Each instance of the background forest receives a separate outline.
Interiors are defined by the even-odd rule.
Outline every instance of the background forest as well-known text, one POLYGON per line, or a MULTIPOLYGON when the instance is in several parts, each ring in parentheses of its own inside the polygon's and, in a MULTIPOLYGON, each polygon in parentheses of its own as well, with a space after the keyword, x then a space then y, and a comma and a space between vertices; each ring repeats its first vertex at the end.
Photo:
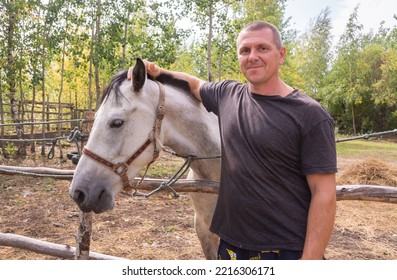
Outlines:
POLYGON ((118 70, 125 70, 134 64, 137 57, 148 59, 166 68, 187 72, 208 80, 234 79, 244 81, 239 71, 236 58, 235 43, 236 36, 243 25, 254 19, 266 20, 279 27, 288 50, 289 56, 281 72, 286 82, 302 90, 322 103, 335 119, 337 130, 341 133, 358 134, 397 128, 397 28, 387 28, 380 24, 378 29, 365 33, 357 17, 359 5, 352 11, 341 38, 332 38, 331 31, 330 9, 326 8, 312 20, 305 33, 298 36, 285 14, 286 0, 67 0, 0 0, 0 101, 1 123, 26 121, 20 113, 22 101, 70 103, 77 108, 96 110, 102 90, 118 70))

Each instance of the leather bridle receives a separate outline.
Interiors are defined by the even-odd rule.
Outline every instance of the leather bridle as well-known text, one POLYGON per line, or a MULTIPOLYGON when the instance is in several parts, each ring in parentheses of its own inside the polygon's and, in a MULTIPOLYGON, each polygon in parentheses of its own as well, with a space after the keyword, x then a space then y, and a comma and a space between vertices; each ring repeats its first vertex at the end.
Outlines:
MULTIPOLYGON (((131 192, 134 187, 132 186, 130 181, 128 177, 128 168, 133 161, 141 154, 143 153, 150 144, 154 144, 153 160, 147 165, 146 172, 149 167, 159 156, 162 145, 160 138, 161 129, 162 121, 164 117, 165 113, 165 97, 164 86, 160 83, 156 81, 159 87, 159 100, 157 108, 156 116, 153 128, 144 144, 139 147, 126 161, 117 163, 115 164, 107 160, 91 151, 85 147, 83 149, 83 154, 100 163, 111 169, 114 172, 121 178, 123 186, 124 191, 131 192)), ((142 182, 144 175, 141 181, 142 182)))

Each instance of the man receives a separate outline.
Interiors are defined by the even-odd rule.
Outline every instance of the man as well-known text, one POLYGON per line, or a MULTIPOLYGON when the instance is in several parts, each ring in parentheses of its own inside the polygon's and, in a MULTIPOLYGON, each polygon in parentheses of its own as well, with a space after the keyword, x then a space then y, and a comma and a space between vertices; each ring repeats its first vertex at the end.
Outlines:
POLYGON ((284 62, 286 51, 277 28, 267 22, 255 21, 243 28, 237 39, 237 50, 239 67, 249 83, 244 84, 233 81, 225 81, 214 83, 205 82, 189 74, 163 69, 152 63, 146 62, 148 73, 154 77, 164 73, 187 81, 195 97, 203 103, 207 110, 215 113, 219 119, 222 147, 222 166, 219 196, 210 230, 220 236, 219 259, 323 259, 333 229, 336 207, 336 191, 335 174, 337 170, 333 120, 325 110, 314 100, 285 83, 279 76, 280 67, 284 62))

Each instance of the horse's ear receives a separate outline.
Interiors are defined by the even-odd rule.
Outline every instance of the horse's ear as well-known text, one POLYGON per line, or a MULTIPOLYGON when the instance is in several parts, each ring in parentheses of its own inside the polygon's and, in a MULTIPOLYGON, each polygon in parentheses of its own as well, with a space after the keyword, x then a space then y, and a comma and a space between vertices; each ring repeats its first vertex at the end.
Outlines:
POLYGON ((139 58, 137 58, 136 63, 133 69, 132 85, 135 92, 140 91, 145 83, 146 79, 146 68, 144 62, 139 58))

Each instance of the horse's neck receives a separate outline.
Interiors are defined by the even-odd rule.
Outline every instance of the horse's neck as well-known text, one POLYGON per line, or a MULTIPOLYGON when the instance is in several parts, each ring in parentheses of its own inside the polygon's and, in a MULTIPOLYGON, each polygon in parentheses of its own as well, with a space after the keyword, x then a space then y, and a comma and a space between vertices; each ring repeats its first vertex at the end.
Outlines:
MULTIPOLYGON (((213 113, 208 113, 202 105, 191 97, 173 89, 172 94, 168 91, 166 95, 166 117, 164 120, 164 145, 172 149, 178 154, 185 156, 193 155, 200 158, 205 157, 215 157, 220 155, 220 141, 217 117, 213 113)), ((219 159, 197 160, 191 165, 198 177, 217 180, 219 176, 219 159)))

